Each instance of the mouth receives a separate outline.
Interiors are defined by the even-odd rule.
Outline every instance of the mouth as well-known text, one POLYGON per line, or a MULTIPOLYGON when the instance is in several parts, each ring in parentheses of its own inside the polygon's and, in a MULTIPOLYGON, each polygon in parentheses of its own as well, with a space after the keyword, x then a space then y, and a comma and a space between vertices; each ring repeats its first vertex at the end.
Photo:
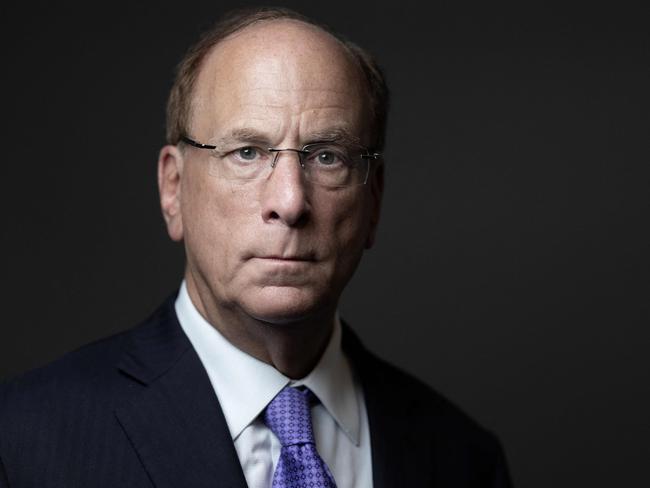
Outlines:
POLYGON ((255 258, 271 262, 312 262, 314 261, 313 257, 306 255, 289 256, 271 255, 267 255, 263 256, 258 256, 255 258))

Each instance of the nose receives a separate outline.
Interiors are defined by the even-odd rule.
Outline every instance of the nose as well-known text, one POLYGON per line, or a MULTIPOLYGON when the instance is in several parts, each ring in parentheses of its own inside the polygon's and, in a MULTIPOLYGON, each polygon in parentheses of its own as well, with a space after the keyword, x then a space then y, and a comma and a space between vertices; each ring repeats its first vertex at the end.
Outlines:
POLYGON ((310 204, 304 178, 303 170, 300 163, 300 155, 293 151, 281 151, 276 153, 273 170, 264 183, 262 191, 262 217, 265 222, 280 222, 291 227, 302 226, 310 214, 310 204))

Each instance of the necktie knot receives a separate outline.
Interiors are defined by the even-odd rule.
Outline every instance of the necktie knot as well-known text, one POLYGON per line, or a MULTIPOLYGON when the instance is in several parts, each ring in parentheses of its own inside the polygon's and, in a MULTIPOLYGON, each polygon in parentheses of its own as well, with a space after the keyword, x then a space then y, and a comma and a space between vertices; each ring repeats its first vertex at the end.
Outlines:
POLYGON ((308 389, 300 390, 287 385, 268 405, 264 412, 264 421, 269 428, 278 438, 282 446, 281 451, 274 474, 272 484, 272 488, 337 488, 334 479, 329 469, 317 451, 312 427, 310 405, 311 401, 314 397, 312 392, 308 389))
POLYGON ((287 386, 269 403, 264 413, 264 422, 278 438, 282 446, 288 446, 309 443, 314 443, 314 438, 311 419, 310 403, 313 395, 309 389, 301 390, 293 387, 287 386))

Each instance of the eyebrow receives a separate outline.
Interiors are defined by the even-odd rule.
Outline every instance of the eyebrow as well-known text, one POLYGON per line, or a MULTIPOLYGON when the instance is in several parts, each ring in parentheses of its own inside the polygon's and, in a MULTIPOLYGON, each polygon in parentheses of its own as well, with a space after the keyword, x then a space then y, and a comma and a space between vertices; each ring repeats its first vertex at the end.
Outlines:
POLYGON ((360 138, 353 135, 350 131, 343 127, 333 127, 326 129, 310 133, 305 145, 320 142, 335 142, 344 145, 360 145, 360 138))
MULTIPOLYGON (((270 147, 272 144, 268 135, 258 130, 251 128, 242 127, 234 129, 231 132, 220 138, 212 144, 216 146, 217 151, 239 143, 253 143, 270 147)), ((325 129, 312 132, 308 134, 303 145, 307 145, 322 142, 334 142, 346 145, 360 145, 360 139, 352 134, 349 130, 344 127, 331 127, 325 129)))
POLYGON ((224 148, 237 143, 255 143, 263 145, 269 145, 269 137, 262 132, 251 128, 247 128, 237 128, 233 130, 213 143, 216 147, 217 150, 224 148))

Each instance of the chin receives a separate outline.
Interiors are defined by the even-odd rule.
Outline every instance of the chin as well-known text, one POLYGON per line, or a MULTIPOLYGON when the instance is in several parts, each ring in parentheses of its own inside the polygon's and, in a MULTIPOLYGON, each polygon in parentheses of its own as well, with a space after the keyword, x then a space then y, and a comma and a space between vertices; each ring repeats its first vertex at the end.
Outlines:
POLYGON ((269 286, 262 289, 253 295, 240 302, 241 308, 249 315, 260 321, 276 324, 287 324, 315 317, 327 309, 327 298, 311 290, 303 288, 269 286))

